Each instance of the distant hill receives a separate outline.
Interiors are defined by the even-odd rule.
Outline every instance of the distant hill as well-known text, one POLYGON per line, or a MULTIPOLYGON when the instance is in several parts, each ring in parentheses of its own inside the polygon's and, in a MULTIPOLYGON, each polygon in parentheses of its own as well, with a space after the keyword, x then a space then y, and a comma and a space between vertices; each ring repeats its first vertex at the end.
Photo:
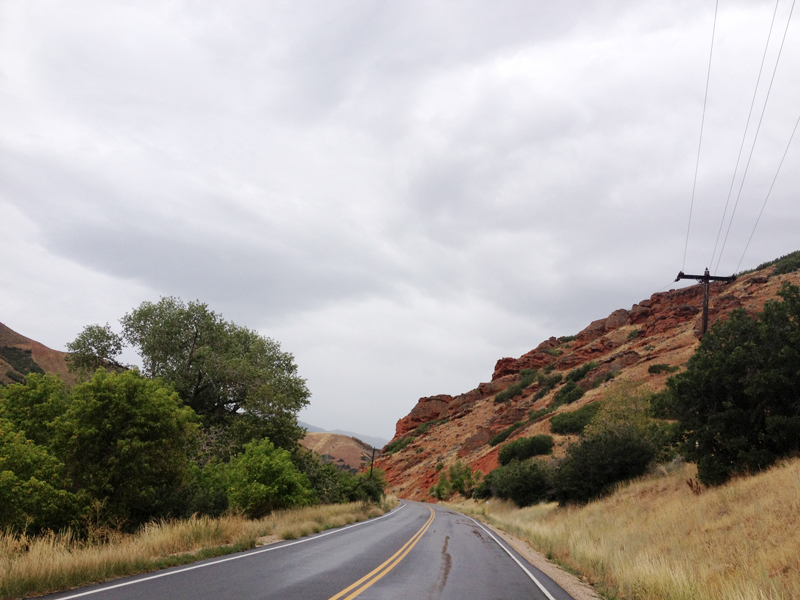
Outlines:
POLYGON ((302 427, 306 428, 309 432, 322 433, 333 433, 349 437, 354 437, 366 443, 372 447, 379 449, 383 448, 387 444, 389 440, 380 437, 365 435, 350 431, 338 430, 326 430, 306 423, 298 420, 298 424, 302 427))
POLYGON ((51 349, 12 330, 0 322, 0 384, 4 385, 23 381, 26 375, 30 373, 47 373, 58 374, 66 381, 70 382, 74 380, 73 375, 69 373, 65 359, 66 353, 51 349))
POLYGON ((353 472, 357 472, 360 468, 370 463, 372 456, 373 448, 357 438, 329 432, 310 432, 300 441, 303 446, 321 455, 324 461, 336 464, 339 468, 353 472))

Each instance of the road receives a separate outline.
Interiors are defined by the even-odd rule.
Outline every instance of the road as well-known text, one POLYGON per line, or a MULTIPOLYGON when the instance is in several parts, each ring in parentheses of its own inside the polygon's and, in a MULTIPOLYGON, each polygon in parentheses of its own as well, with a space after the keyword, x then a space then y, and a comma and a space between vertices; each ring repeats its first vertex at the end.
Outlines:
POLYGON ((50 599, 119 600, 157 599, 184 600, 238 600, 301 599, 305 600, 436 599, 501 599, 572 600, 570 596, 549 578, 529 564, 496 536, 472 519, 441 506, 403 501, 399 507, 381 517, 296 540, 284 542, 228 556, 52 595, 50 599))

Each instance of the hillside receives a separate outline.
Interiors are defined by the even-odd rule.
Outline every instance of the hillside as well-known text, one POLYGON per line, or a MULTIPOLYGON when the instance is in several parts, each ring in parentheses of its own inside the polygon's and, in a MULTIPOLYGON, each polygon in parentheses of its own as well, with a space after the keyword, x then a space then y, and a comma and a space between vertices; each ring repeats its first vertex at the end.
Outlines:
POLYGON ((66 353, 51 349, 38 342, 22 336, 0 322, 0 384, 7 384, 21 381, 29 373, 51 373, 60 375, 62 379, 72 382, 73 377, 69 372, 65 361, 66 353))
MULTIPOLYGON (((600 399, 611 384, 610 378, 644 381, 654 390, 662 389, 670 373, 651 374, 647 369, 654 365, 683 366, 700 343, 703 291, 701 284, 689 287, 655 294, 631 307, 614 311, 608 317, 594 321, 575 336, 547 339, 519 358, 502 358, 497 361, 490 381, 478 384, 474 389, 456 396, 444 394, 421 398, 409 414, 397 422, 395 436, 375 465, 385 470, 392 493, 400 497, 419 500, 432 500, 427 490, 438 480, 438 470, 460 460, 486 474, 498 465, 498 454, 502 444, 491 446, 488 441, 517 422, 518 428, 506 439, 551 433, 549 420, 553 415, 577 409, 600 399), (572 370, 585 365, 589 372, 577 383, 586 392, 579 400, 559 406, 553 413, 541 414, 553 405, 556 394, 566 386, 563 380, 549 391, 536 381, 525 387, 521 394, 497 404, 494 396, 520 381, 522 369, 539 369, 564 376, 572 370)), ((743 308, 750 313, 760 312, 765 302, 774 297, 784 280, 800 286, 800 271, 777 275, 773 265, 741 276, 731 284, 715 283, 710 288, 710 325, 735 309, 743 308)), ((567 447, 577 439, 573 436, 553 434, 556 442, 554 455, 563 456, 567 447)))
POLYGON ((368 466, 371 460, 373 448, 357 438, 334 433, 320 432, 308 432, 301 442, 303 446, 322 456, 324 461, 334 463, 338 467, 355 473, 364 465, 368 466))

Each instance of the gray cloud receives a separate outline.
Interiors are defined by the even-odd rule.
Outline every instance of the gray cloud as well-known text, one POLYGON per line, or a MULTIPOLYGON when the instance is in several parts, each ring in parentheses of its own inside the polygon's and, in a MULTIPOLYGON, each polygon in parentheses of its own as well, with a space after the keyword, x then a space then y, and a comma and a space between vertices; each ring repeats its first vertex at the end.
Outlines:
MULTIPOLYGON (((294 354, 315 395, 305 420, 321 426, 387 435, 420 395, 461 392, 488 378, 497 357, 522 354, 549 335, 567 335, 666 286, 681 267, 700 122, 713 6, 677 0, 661 2, 232 3, 109 4, 97 3, 0 5, 0 208, 6 225, 0 247, 11 280, 0 293, 0 320, 57 348, 87 323, 112 321, 143 300, 169 294, 205 301, 228 318, 273 336, 294 354)), ((773 7, 767 0, 727 3, 721 8, 686 270, 709 265, 773 7)), ((799 37, 791 30, 720 269, 735 270, 797 116, 799 37)), ((798 151, 791 150, 742 267, 748 267, 796 249, 798 151)))

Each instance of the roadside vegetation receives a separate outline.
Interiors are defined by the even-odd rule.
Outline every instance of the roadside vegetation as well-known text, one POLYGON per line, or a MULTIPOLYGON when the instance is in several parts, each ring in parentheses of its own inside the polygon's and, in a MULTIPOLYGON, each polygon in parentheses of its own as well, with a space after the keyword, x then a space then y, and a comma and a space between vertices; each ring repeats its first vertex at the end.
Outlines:
POLYGON ((77 535, 69 530, 37 536, 10 533, 0 534, 0 596, 3 600, 48 593, 79 586, 228 554, 284 539, 292 539, 375 517, 397 505, 396 499, 390 497, 377 505, 362 502, 281 510, 256 520, 234 515, 215 518, 204 516, 183 520, 150 522, 131 534, 109 529, 92 530, 89 535, 77 535))
MULTIPOLYGON (((77 549, 102 547, 104 553, 123 543, 129 545, 151 531, 204 528, 224 532, 231 522, 242 531, 261 531, 275 511, 327 504, 366 503, 374 505, 382 501, 385 482, 379 469, 365 475, 340 470, 298 444, 305 432, 297 423, 297 412, 308 404, 309 392, 290 354, 283 352, 277 342, 229 322, 203 304, 163 297, 157 304, 146 302, 121 318, 122 334, 115 334, 108 325, 88 325, 70 345, 69 364, 78 382, 70 386, 59 377, 31 371, 19 382, 0 388, 0 531, 5 531, 0 569, 3 582, 26 560, 50 560, 44 550, 51 546, 66 556, 76 556, 77 549), (118 362, 124 346, 131 346, 141 357, 142 370, 118 362)), ((124 562, 119 575, 159 567, 167 556, 159 554, 124 562)), ((223 533, 210 544, 231 551, 250 544, 248 535, 223 533)), ((82 582, 113 576, 116 570, 88 571, 82 582)))

